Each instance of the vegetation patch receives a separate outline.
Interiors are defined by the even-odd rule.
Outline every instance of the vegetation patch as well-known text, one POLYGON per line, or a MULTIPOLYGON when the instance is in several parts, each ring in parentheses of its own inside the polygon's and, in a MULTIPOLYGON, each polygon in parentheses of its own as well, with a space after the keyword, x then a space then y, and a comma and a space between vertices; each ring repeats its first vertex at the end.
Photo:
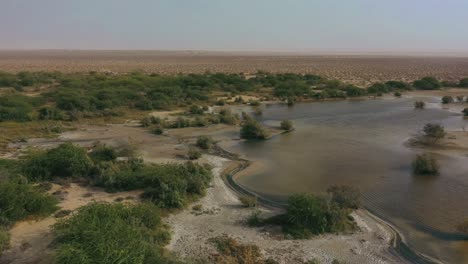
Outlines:
POLYGON ((434 158, 426 154, 420 154, 422 155, 417 155, 413 162, 412 163, 413 173, 416 175, 437 175, 439 172, 439 168, 438 164, 434 158))
POLYGON ((53 232, 56 238, 54 243, 56 248, 55 262, 60 264, 83 263, 120 263, 124 264, 145 263, 173 263, 166 258, 163 247, 169 241, 170 235, 166 228, 161 221, 160 214, 156 207, 150 204, 128 205, 120 203, 114 204, 94 203, 80 208, 72 217, 61 220, 53 226, 53 232))

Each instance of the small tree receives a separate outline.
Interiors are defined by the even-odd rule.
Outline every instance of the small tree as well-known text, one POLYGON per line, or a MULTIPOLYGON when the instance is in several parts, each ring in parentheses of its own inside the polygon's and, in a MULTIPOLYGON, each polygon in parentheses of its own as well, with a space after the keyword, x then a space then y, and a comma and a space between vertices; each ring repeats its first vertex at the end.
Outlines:
POLYGON ((451 96, 443 96, 442 99, 442 103, 445 104, 453 103, 454 101, 453 97, 451 96))
POLYGON ((290 131, 294 129, 293 126, 293 122, 289 120, 283 120, 280 125, 281 129, 288 131, 290 131))
POLYGON ((424 136, 429 142, 434 144, 438 141, 446 136, 446 134, 445 130, 443 126, 439 124, 428 123, 423 127, 424 136))
POLYGON ((268 138, 269 135, 267 131, 255 120, 248 116, 246 116, 246 121, 245 119, 244 123, 241 128, 240 133, 241 138, 246 139, 259 139, 263 140, 268 138))
POLYGON ((211 148, 214 143, 213 139, 211 137, 207 136, 199 136, 197 139, 196 145, 202 149, 204 149, 206 150, 211 148))
POLYGON ((417 109, 424 109, 425 107, 425 102, 423 101, 418 101, 414 102, 414 108, 417 109))
POLYGON ((435 159, 426 154, 421 154, 423 155, 417 155, 413 162, 412 163, 413 173, 416 175, 437 175, 439 171, 439 168, 437 163, 435 159))

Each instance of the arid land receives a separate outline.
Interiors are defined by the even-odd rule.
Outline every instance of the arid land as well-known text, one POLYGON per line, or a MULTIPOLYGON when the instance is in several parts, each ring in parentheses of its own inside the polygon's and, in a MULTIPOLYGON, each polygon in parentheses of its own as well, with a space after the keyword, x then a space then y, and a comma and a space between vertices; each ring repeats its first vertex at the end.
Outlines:
POLYGON ((357 85, 367 85, 374 82, 391 80, 412 81, 425 76, 430 76, 449 81, 455 81, 468 76, 468 57, 418 56, 362 55, 313 55, 278 53, 215 52, 193 51, 80 51, 58 50, 43 50, 41 51, 0 51, 0 70, 9 72, 34 71, 87 72, 91 71, 124 73, 134 71, 139 71, 162 74, 194 73, 214 72, 251 74, 261 71, 276 73, 307 73, 316 74, 331 79, 337 79, 357 85))

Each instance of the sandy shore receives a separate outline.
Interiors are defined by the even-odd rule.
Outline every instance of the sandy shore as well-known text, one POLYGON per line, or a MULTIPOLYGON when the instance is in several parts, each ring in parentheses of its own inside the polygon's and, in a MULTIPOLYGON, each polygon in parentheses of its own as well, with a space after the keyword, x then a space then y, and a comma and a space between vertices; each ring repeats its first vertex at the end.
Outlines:
MULTIPOLYGON (((244 208, 236 195, 225 183, 221 177, 222 170, 231 164, 229 160, 214 156, 204 156, 205 160, 213 166, 214 177, 212 186, 208 190, 207 195, 196 204, 202 205, 204 213, 200 214, 196 213, 190 208, 171 216, 166 219, 173 232, 171 243, 166 247, 182 258, 208 258, 217 252, 208 239, 222 235, 228 235, 238 240, 242 243, 257 245, 266 258, 272 258, 281 263, 302 263, 315 259, 323 263, 330 263, 335 259, 349 263, 402 263, 406 262, 390 246, 395 237, 392 229, 378 221, 365 210, 358 210, 352 213, 360 231, 352 234, 330 234, 317 236, 311 239, 303 240, 282 239, 275 235, 275 230, 248 227, 245 223, 246 218, 253 213, 255 209, 244 208)), ((262 208, 264 215, 273 214, 270 210, 262 208)))

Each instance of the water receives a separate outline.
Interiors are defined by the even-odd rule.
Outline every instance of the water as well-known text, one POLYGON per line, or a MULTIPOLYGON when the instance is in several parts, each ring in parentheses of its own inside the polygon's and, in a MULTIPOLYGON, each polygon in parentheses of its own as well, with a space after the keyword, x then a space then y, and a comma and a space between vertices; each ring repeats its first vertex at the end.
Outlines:
MULTIPOLYGON (((468 243, 457 236, 455 226, 463 219, 468 218, 468 158, 460 155, 437 155, 441 170, 440 175, 432 178, 416 177, 411 174, 411 162, 415 155, 424 150, 405 147, 404 142, 429 122, 442 123, 446 128, 460 130, 466 121, 460 115, 433 107, 423 110, 415 110, 413 106, 414 98, 350 101, 298 104, 293 107, 278 105, 266 107, 260 120, 266 124, 274 125, 285 119, 293 120, 296 128, 294 132, 280 135, 263 142, 247 142, 239 144, 234 150, 244 154, 248 158, 265 164, 267 169, 237 179, 239 184, 252 191, 272 199, 283 200, 292 193, 303 192, 321 193, 332 184, 342 184, 358 186, 363 194, 365 206, 380 216, 396 225, 407 239, 410 246, 421 252, 449 263, 468 263, 468 243)), ((438 98, 424 98, 438 103, 438 98)))

